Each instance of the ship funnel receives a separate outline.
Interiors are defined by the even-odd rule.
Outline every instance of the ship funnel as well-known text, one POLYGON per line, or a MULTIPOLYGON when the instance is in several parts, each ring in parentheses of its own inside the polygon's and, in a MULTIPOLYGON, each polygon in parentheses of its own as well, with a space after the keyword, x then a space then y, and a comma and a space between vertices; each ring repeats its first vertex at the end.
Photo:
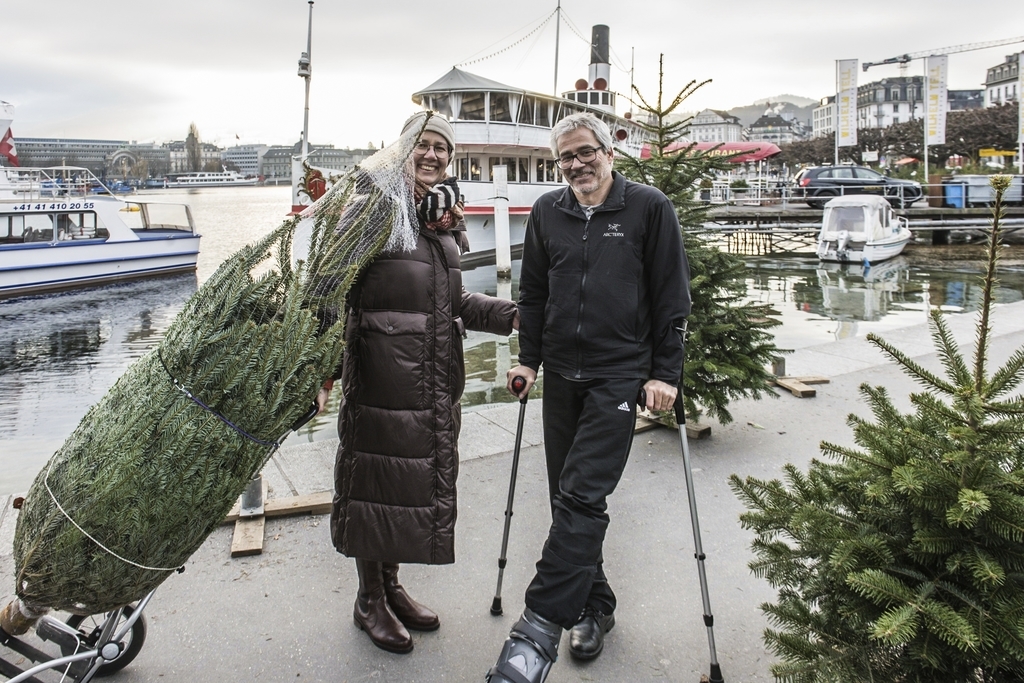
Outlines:
POLYGON ((590 88, 596 90, 608 90, 610 86, 610 52, 609 39, 610 31, 608 25, 596 25, 592 27, 591 59, 588 71, 588 83, 590 88))
POLYGON ((592 29, 591 56, 590 64, 610 64, 609 53, 609 27, 606 25, 595 25, 592 29))

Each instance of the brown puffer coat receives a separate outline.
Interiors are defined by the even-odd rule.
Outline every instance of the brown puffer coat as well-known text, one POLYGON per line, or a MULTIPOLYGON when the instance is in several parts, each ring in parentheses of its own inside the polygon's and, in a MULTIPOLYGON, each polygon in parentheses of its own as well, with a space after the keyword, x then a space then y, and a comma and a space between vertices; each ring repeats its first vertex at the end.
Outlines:
POLYGON ((462 338, 465 328, 504 335, 510 334, 516 308, 513 302, 463 291, 458 248, 451 233, 421 230, 415 251, 382 255, 368 267, 351 294, 346 333, 346 350, 341 380, 343 393, 338 426, 340 441, 335 468, 335 491, 331 521, 332 540, 338 551, 348 556, 379 561, 442 564, 454 562, 454 528, 456 517, 457 440, 461 423, 460 400, 465 384, 462 338))

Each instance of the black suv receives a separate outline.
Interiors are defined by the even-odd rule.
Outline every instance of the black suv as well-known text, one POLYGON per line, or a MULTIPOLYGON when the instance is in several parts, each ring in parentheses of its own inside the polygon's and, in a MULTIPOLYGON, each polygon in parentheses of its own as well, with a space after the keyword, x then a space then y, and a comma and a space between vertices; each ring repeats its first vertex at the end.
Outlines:
POLYGON ((897 208, 906 208, 923 197, 922 187, 918 182, 890 178, 864 166, 831 166, 809 167, 800 171, 794 179, 794 197, 803 198, 809 206, 821 209, 829 199, 837 196, 855 194, 875 194, 885 196, 891 205, 897 208))

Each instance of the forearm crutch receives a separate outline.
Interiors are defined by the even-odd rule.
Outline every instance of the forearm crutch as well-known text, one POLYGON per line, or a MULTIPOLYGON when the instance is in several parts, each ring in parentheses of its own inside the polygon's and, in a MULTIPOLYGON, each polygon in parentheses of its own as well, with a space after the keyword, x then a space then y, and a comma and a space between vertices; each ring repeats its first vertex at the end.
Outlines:
MULTIPOLYGON (((525 411, 528 398, 528 394, 521 399, 511 472, 505 515, 503 536, 500 555, 498 562, 499 568, 496 591, 490 610, 492 615, 499 616, 503 614, 501 594, 504 569, 506 565, 506 557, 515 489, 525 415, 525 411)), ((518 376, 512 379, 512 389, 518 395, 526 386, 525 378, 518 376)))
MULTIPOLYGON (((703 551, 698 516, 686 428, 686 419, 683 395, 682 378, 673 407, 677 421, 684 465, 684 470, 695 549, 703 607, 703 618, 707 631, 710 654, 710 683, 725 683, 717 657, 713 629, 714 618, 711 609, 705 566, 705 555, 703 551)), ((646 394, 641 388, 640 399, 641 406, 646 406, 646 394)), ((684 325, 676 330, 684 338, 686 326, 684 321, 684 325)), ((702 675, 702 682, 706 679, 702 675)))

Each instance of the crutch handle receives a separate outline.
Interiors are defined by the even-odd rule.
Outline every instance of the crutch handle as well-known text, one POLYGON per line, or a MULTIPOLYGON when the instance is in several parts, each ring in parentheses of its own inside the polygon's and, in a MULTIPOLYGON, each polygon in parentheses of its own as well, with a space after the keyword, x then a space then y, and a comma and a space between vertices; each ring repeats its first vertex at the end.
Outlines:
MULTIPOLYGON (((511 386, 514 393, 517 397, 525 388, 527 383, 525 378, 521 376, 517 376, 512 379, 511 386)), ((520 398, 520 403, 525 404, 527 401, 528 395, 520 398)))
MULTIPOLYGON (((673 407, 676 416, 677 424, 684 426, 686 422, 682 391, 680 389, 677 394, 673 407)), ((637 398, 637 405, 642 409, 646 407, 647 397, 645 389, 640 388, 637 398)))

